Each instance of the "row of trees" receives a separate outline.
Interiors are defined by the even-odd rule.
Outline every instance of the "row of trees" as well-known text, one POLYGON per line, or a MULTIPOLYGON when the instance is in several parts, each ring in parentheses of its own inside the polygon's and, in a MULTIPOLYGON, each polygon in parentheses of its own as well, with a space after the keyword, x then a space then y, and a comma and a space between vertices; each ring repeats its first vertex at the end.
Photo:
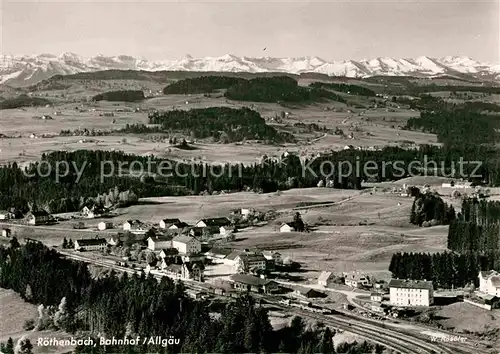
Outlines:
POLYGON ((351 95, 363 96, 372 97, 376 96, 376 93, 372 90, 368 88, 362 86, 351 84, 337 83, 315 82, 309 85, 309 87, 318 88, 323 88, 336 91, 341 92, 347 93, 351 95))
MULTIPOLYGON (((44 324, 40 329, 59 329, 78 335, 124 338, 149 337, 153 334, 165 338, 173 337, 182 340, 178 345, 164 348, 158 343, 135 346, 78 347, 76 353, 138 353, 151 352, 170 353, 181 352, 204 353, 216 352, 220 353, 277 352, 304 353, 336 353, 331 340, 336 331, 320 325, 307 328, 303 320, 297 317, 293 319, 291 325, 278 330, 273 330, 266 309, 256 305, 250 296, 244 295, 228 305, 217 308, 204 301, 195 301, 187 298, 182 282, 175 283, 165 277, 159 282, 151 276, 124 275, 118 276, 112 271, 106 277, 92 278, 86 265, 60 257, 58 253, 45 247, 41 243, 29 242, 25 245, 0 249, 0 286, 14 290, 29 302, 42 304, 37 325, 44 324), (210 314, 220 313, 215 317, 210 314)), ((356 343, 342 346, 350 353, 382 352, 383 347, 356 343)))
POLYGON ((37 97, 31 97, 27 95, 21 95, 17 97, 1 100, 0 101, 0 110, 5 109, 13 109, 25 107, 40 106, 45 106, 52 103, 48 100, 43 98, 37 97))
POLYGON ((462 253, 473 252, 490 252, 500 250, 500 202, 496 201, 479 201, 476 199, 465 199, 462 204, 462 211, 455 222, 451 222, 448 235, 448 248, 454 251, 462 253))
POLYGON ((392 257, 390 264, 389 269, 393 277, 403 279, 426 280, 431 280, 436 287, 446 288, 457 287, 462 287, 472 282, 477 286, 479 272, 486 269, 495 269, 500 271, 500 260, 498 252, 493 252, 486 254, 470 253, 460 254, 451 252, 433 253, 435 254, 423 253, 408 253, 395 253, 392 257))
POLYGON ((319 180, 326 179, 333 180, 333 188, 361 188, 361 180, 389 181, 429 172, 438 176, 443 175, 451 178, 462 177, 454 174, 462 173, 466 175, 474 172, 491 185, 500 185, 500 168, 493 161, 498 158, 494 149, 479 146, 466 150, 423 145, 419 150, 406 150, 395 147, 387 147, 380 151, 342 150, 318 157, 313 157, 301 160, 298 156, 291 154, 281 160, 264 159, 251 165, 232 164, 220 165, 210 165, 200 162, 186 163, 143 156, 129 155, 119 151, 79 150, 71 152, 58 151, 43 155, 40 161, 21 168, 16 163, 0 167, 0 209, 15 208, 26 212, 33 204, 52 213, 77 211, 98 195, 108 194, 109 189, 117 188, 123 192, 128 191, 134 198, 179 195, 199 194, 204 191, 241 191, 249 188, 255 191, 270 192, 292 188, 316 187, 319 180), (464 164, 461 172, 457 165, 461 158, 468 161, 486 160, 476 172, 476 164, 464 164), (431 164, 426 171, 425 159, 441 164, 437 172, 431 164), (416 161, 421 161, 422 167, 412 169, 416 161), (70 160, 67 170, 59 164, 70 160), (168 170, 161 169, 165 162, 170 163, 168 170), (398 161, 399 168, 388 162, 398 161), (143 172, 133 169, 141 165, 143 172), (365 165, 370 166, 369 170, 363 169, 365 165))

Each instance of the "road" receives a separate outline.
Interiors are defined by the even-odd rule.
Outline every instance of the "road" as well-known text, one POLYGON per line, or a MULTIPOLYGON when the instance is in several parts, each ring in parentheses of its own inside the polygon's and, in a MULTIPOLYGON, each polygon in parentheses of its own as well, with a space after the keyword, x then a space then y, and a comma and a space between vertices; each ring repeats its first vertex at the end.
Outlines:
MULTIPOLYGON (((341 311, 337 314, 333 315, 318 314, 292 307, 283 306, 272 295, 253 294, 256 298, 260 298, 273 305, 282 309, 287 312, 306 318, 312 319, 342 330, 354 333, 373 342, 383 345, 398 352, 408 354, 434 353, 451 354, 468 354, 472 353, 483 354, 491 353, 481 348, 476 348, 472 345, 462 345, 462 343, 438 343, 432 342, 428 336, 420 335, 397 329, 387 324, 354 315, 348 312, 341 311)), ((133 269, 122 267, 112 263, 111 261, 103 261, 91 258, 87 256, 65 251, 57 250, 63 255, 68 258, 93 264, 132 274, 140 272, 133 269)), ((186 288, 198 291, 206 291, 211 287, 207 284, 194 281, 184 281, 186 288)), ((167 275, 153 274, 156 279, 160 279, 167 275)))

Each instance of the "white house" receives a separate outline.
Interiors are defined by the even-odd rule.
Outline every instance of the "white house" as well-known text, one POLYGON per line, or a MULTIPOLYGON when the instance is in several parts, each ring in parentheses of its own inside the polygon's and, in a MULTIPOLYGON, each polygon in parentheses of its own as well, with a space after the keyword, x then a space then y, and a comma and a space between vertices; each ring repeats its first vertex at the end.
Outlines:
POLYGON ((430 281, 406 280, 392 279, 389 283, 390 304, 397 306, 429 306, 434 303, 433 290, 433 283, 430 281))
POLYGON ((177 230, 181 230, 189 226, 187 223, 181 221, 179 222, 174 223, 168 227, 168 230, 172 230, 173 231, 177 230))
POLYGON ((370 300, 376 302, 382 302, 383 297, 383 293, 373 292, 370 295, 370 300))
POLYGON ((95 218, 95 214, 94 211, 86 206, 82 209, 81 215, 82 213, 82 217, 87 218, 95 218))
POLYGON ((500 273, 493 270, 488 271, 481 271, 478 276, 480 285, 479 287, 479 291, 486 294, 495 296, 500 297, 500 273))
POLYGON ((11 235, 11 229, 7 228, 2 228, 1 231, 1 236, 7 238, 9 238, 11 235))
POLYGON ((230 220, 228 218, 224 217, 218 217, 220 218, 216 218, 202 219, 196 223, 195 227, 217 227, 217 228, 230 226, 231 224, 230 220))
POLYGON ((350 273, 344 274, 345 282, 346 285, 355 288, 359 288, 361 287, 370 285, 370 282, 367 276, 361 273, 357 272, 354 272, 350 273))
POLYGON ((318 278, 318 285, 325 287, 328 287, 331 282, 334 278, 334 274, 331 272, 323 271, 318 278))
POLYGON ((290 232, 295 231, 295 229, 293 223, 285 223, 280 226, 280 232, 290 232))
POLYGON ((171 226, 176 223, 180 223, 181 222, 180 219, 174 218, 167 219, 169 218, 160 220, 159 224, 160 228, 165 229, 169 228, 171 226))
POLYGON ((50 222, 52 218, 52 216, 48 213, 47 212, 42 210, 43 211, 28 212, 25 218, 27 224, 33 225, 37 225, 46 224, 50 222))
POLYGON ((96 238, 92 239, 80 239, 75 241, 74 245, 74 249, 82 251, 83 250, 103 250, 107 247, 107 243, 105 239, 101 238, 96 238))
POLYGON ((266 270, 266 259, 262 253, 256 252, 245 252, 235 257, 234 261, 235 265, 236 272, 241 273, 246 273, 252 270, 266 270))
POLYGON ((276 251, 263 251, 262 253, 266 260, 274 262, 274 264, 283 264, 282 254, 276 251))
POLYGON ((102 230, 101 231, 108 229, 112 229, 114 226, 112 222, 103 222, 105 221, 98 223, 98 230, 102 230))
POLYGON ((127 220, 123 225, 123 230, 126 231, 137 234, 142 234, 146 233, 147 229, 147 225, 138 220, 127 220))
POLYGON ((186 254, 196 254, 201 252, 201 242, 193 237, 185 235, 178 235, 172 239, 172 248, 177 249, 179 253, 186 254))
POLYGON ((153 251, 165 249, 172 248, 172 241, 170 237, 168 237, 159 235, 154 237, 149 237, 147 241, 148 241, 148 249, 152 250, 153 251))

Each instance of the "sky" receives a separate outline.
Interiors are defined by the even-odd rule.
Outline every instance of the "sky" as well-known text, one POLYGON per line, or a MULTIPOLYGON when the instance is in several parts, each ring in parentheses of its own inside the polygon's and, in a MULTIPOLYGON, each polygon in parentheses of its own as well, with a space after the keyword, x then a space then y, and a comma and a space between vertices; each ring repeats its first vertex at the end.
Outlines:
POLYGON ((455 0, 425 1, 421 0, 363 1, 356 0, 304 1, 229 1, 131 1, 123 0, 93 1, 79 0, 25 1, 1 0, 1 37, 0 52, 7 55, 73 52, 85 56, 122 54, 143 57, 150 60, 177 59, 189 54, 194 57, 233 55, 256 57, 266 56, 279 57, 317 56, 327 60, 356 60, 379 57, 403 57, 464 55, 480 61, 499 63, 500 0, 477 0, 473 1, 455 0))

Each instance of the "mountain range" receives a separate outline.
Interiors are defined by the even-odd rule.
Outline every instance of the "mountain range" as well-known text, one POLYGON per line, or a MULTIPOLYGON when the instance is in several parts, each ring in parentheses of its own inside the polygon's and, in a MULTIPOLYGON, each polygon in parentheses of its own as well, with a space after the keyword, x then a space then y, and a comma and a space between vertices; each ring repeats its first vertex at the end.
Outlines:
POLYGON ((229 54, 219 57, 194 58, 188 55, 178 60, 149 61, 145 59, 125 55, 113 56, 98 55, 94 57, 86 58, 73 53, 64 53, 60 55, 45 54, 26 56, 0 56, 0 83, 15 86, 24 86, 31 85, 55 75, 66 75, 80 73, 115 69, 122 70, 171 71, 226 72, 248 72, 252 73, 279 72, 294 74, 307 73, 319 73, 331 76, 366 77, 377 75, 388 76, 400 76, 433 77, 445 75, 467 79, 492 80, 500 80, 500 64, 494 64, 482 63, 465 56, 449 56, 441 58, 425 57, 396 59, 388 57, 381 57, 369 60, 327 61, 317 57, 305 57, 283 58, 264 57, 256 58, 234 56, 229 54))

